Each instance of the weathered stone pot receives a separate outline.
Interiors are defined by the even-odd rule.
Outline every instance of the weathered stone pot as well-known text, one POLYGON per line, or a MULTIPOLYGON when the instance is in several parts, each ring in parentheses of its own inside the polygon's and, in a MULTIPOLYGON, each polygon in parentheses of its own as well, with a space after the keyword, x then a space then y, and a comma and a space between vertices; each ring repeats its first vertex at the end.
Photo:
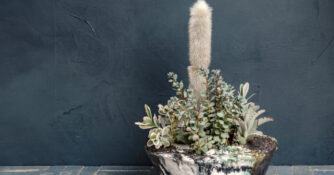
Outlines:
POLYGON ((156 169, 158 169, 162 175, 265 175, 267 169, 274 154, 278 147, 277 141, 275 139, 268 136, 256 136, 252 142, 244 146, 233 146, 219 154, 215 154, 211 150, 205 155, 197 155, 190 151, 190 149, 183 145, 178 145, 174 147, 163 149, 145 148, 148 155, 156 169))

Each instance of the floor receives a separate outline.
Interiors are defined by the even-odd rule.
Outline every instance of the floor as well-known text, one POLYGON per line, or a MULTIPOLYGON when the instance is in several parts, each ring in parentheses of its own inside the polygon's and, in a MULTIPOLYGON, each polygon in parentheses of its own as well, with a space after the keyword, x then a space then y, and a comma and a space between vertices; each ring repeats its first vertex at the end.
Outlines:
MULTIPOLYGON (((131 175, 150 175, 155 174, 153 168, 148 166, 142 166, 138 167, 134 166, 0 166, 0 175, 131 175)), ((271 166, 268 170, 267 175, 334 175, 334 165, 332 166, 271 166)))

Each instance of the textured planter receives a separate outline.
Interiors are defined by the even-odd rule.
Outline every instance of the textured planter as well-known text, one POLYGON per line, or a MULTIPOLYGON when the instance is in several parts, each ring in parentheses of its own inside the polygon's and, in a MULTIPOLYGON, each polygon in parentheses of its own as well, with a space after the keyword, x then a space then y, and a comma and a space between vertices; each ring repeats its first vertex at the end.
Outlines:
POLYGON ((277 142, 275 139, 268 136, 256 136, 252 142, 242 147, 240 146, 234 146, 227 148, 227 150, 222 151, 218 154, 213 151, 209 151, 206 155, 198 155, 191 153, 189 149, 185 146, 178 146, 166 149, 161 149, 157 150, 150 148, 146 148, 146 151, 154 166, 159 170, 161 175, 265 175, 267 169, 274 154, 277 149, 277 142))

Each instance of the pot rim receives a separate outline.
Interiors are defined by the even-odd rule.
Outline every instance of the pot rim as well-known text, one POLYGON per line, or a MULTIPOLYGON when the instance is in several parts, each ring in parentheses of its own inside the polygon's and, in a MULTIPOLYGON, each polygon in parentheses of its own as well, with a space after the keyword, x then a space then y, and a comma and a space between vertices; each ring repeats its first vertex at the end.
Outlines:
MULTIPOLYGON (((166 153, 166 152, 165 148, 163 148, 157 149, 153 147, 154 151, 151 151, 147 145, 144 146, 145 151, 152 154, 156 153, 157 154, 162 153, 166 153)), ((275 149, 273 150, 269 150, 272 151, 276 151, 278 148, 278 142, 276 138, 266 135, 259 135, 255 137, 269 138, 272 142, 272 144, 276 144, 275 149)), ((182 146, 190 146, 186 144, 172 144, 174 145, 170 145, 175 147, 182 146)), ((205 156, 210 156, 208 155, 201 155, 194 153, 190 154, 189 152, 190 155, 205 156)), ((228 145, 231 146, 239 146, 244 147, 243 145, 228 145)), ((171 152, 174 154, 182 154, 179 152, 171 152)), ((247 149, 249 149, 248 147, 247 149)))

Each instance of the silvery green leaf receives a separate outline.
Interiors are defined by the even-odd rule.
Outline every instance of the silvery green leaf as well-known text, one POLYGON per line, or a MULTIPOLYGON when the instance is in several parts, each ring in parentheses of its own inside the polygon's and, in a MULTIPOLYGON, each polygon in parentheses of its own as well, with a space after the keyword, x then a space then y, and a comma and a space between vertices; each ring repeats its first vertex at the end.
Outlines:
POLYGON ((199 128, 202 129, 204 128, 206 123, 204 122, 200 122, 199 124, 199 128))
POLYGON ((164 106, 160 104, 158 104, 158 107, 159 111, 164 111, 164 106))
POLYGON ((190 120, 190 124, 196 124, 196 120, 190 120))
POLYGON ((243 89, 243 84, 240 84, 239 89, 239 93, 242 97, 243 89))
POLYGON ((222 140, 218 137, 220 136, 214 136, 214 139, 212 139, 216 142, 220 142, 222 140))
POLYGON ((263 117, 258 119, 258 124, 257 125, 259 126, 267 122, 274 121, 274 119, 269 117, 263 117))
POLYGON ((153 142, 154 145, 156 149, 159 149, 162 145, 163 144, 159 141, 157 142, 153 142), (156 144, 155 145, 155 143, 156 143, 156 144))
POLYGON ((155 128, 150 130, 149 131, 148 138, 150 138, 150 135, 156 132, 158 130, 155 128))
POLYGON ((254 111, 256 111, 260 109, 260 106, 253 104, 255 103, 250 103, 254 111))
POLYGON ((159 126, 157 117, 154 113, 153 120, 153 122, 156 127, 158 127, 159 126))
POLYGON ((162 144, 167 147, 170 146, 170 143, 167 139, 163 138, 162 139, 162 144))
POLYGON ((147 145, 149 147, 153 146, 153 141, 152 140, 148 140, 147 145))
POLYGON ((183 93, 185 98, 189 97, 188 96, 187 91, 184 91, 183 93))
POLYGON ((233 120, 234 119, 228 118, 225 119, 226 121, 231 123, 233 120))
POLYGON ((217 116, 221 118, 222 118, 226 115, 225 114, 223 111, 219 111, 221 112, 217 113, 217 116))
POLYGON ((155 139, 157 140, 160 140, 161 135, 160 131, 161 133, 161 128, 158 132, 157 130, 156 137, 155 139))
POLYGON ((211 149, 212 147, 212 142, 208 142, 207 145, 208 149, 211 149))
POLYGON ((242 90, 242 96, 245 97, 246 97, 247 94, 249 89, 249 83, 247 82, 243 85, 242 90))
POLYGON ((183 89, 184 85, 182 81, 180 81, 179 85, 180 87, 178 88, 183 89))
POLYGON ((177 126, 181 128, 185 126, 185 122, 183 121, 179 121, 177 124, 177 126))
POLYGON ((230 128, 229 127, 229 125, 224 124, 222 125, 224 129, 230 128))
POLYGON ((221 133, 220 137, 221 135, 221 138, 229 138, 229 137, 228 133, 221 133))
POLYGON ((217 115, 213 114, 209 114, 208 116, 209 118, 213 118, 217 115))
POLYGON ((160 126, 165 127, 166 123, 165 119, 161 116, 159 114, 158 118, 158 122, 162 125, 160 126))
POLYGON ((200 131, 199 134, 200 137, 204 137, 206 135, 204 131, 200 131))
POLYGON ((246 129, 246 126, 244 121, 239 118, 235 121, 237 121, 243 133, 246 129))
POLYGON ((162 130, 162 136, 165 136, 169 134, 170 130, 170 128, 168 127, 164 127, 162 130))
POLYGON ((135 125, 139 125, 137 126, 142 125, 146 125, 144 123, 140 122, 135 122, 135 125))
POLYGON ((223 120, 217 120, 219 124, 224 125, 225 124, 223 120))
MULTIPOLYGON (((203 152, 207 152, 208 150, 207 146, 203 145, 201 148, 201 149, 203 152)), ((201 143, 202 143, 202 142, 201 141, 201 143)), ((203 143, 204 145, 204 142, 203 143)))
POLYGON ((152 140, 155 140, 157 135, 156 133, 152 133, 150 136, 151 141, 152 140))
POLYGON ((148 117, 152 119, 152 114, 150 108, 146 103, 145 106, 145 110, 148 117))
POLYGON ((262 135, 264 134, 260 131, 255 131, 255 132, 251 134, 253 135, 262 135))
POLYGON ((218 135, 220 134, 220 131, 219 130, 215 130, 215 134, 218 135))
POLYGON ((196 134, 192 136, 193 141, 194 140, 198 140, 199 138, 200 137, 196 134))
POLYGON ((153 128, 153 126, 140 123, 141 122, 139 122, 134 123, 140 127, 138 128, 145 129, 149 129, 153 128))
POLYGON ((152 119, 147 116, 144 116, 143 119, 143 123, 146 124, 152 124, 152 119))
POLYGON ((261 110, 257 112, 256 113, 254 116, 254 118, 256 118, 265 112, 265 110, 261 110))
POLYGON ((213 140, 213 136, 208 136, 208 140, 210 141, 213 140))
POLYGON ((265 112, 265 110, 261 110, 257 112, 256 113, 248 117, 246 123, 248 128, 254 128, 254 127, 253 125, 257 126, 255 128, 257 128, 258 125, 255 121, 258 116, 265 112))
POLYGON ((203 118, 204 114, 203 112, 200 112, 198 117, 201 118, 203 118))

